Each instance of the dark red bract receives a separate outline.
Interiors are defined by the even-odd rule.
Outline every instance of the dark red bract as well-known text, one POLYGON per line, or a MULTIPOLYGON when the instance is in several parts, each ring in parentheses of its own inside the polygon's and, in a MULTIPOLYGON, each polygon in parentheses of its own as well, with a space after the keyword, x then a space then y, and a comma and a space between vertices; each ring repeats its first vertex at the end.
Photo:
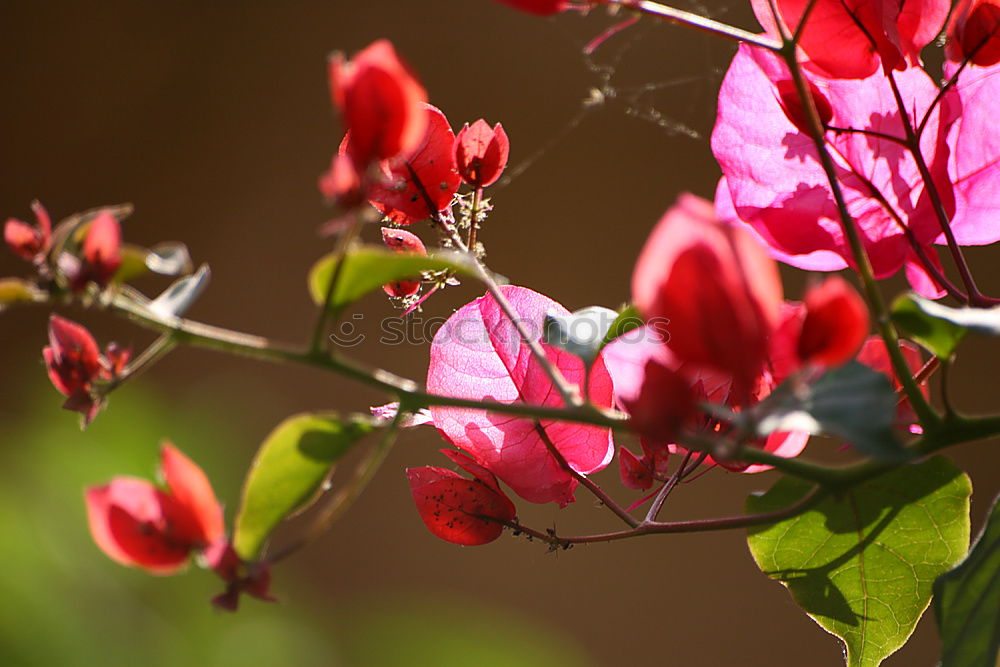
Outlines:
MULTIPOLYGON (((426 131, 420 144, 410 157, 383 161, 380 166, 382 171, 380 179, 372 183, 366 194, 373 205, 396 224, 405 225, 432 217, 450 204, 460 185, 461 179, 455 167, 454 148, 454 134, 445 115, 433 105, 425 104, 422 109, 427 121, 426 131)), ((348 143, 348 151, 353 140, 353 135, 348 143)))
POLYGON ((456 463, 474 475, 474 479, 467 479, 453 471, 436 467, 411 468, 406 471, 415 503, 422 519, 430 531, 439 538, 457 544, 471 546, 486 544, 498 538, 502 532, 505 522, 512 521, 516 516, 516 509, 500 488, 492 474, 470 458, 458 452, 442 450, 456 463))

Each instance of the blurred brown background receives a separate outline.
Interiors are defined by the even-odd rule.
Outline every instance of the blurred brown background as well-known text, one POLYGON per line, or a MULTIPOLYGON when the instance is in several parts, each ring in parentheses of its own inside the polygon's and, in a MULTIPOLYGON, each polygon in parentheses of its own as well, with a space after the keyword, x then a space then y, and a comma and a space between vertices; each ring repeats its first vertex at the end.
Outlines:
MULTIPOLYGON (((185 240, 197 262, 211 263, 214 282, 190 315, 221 325, 291 341, 305 341, 315 318, 304 284, 308 267, 330 247, 315 231, 330 215, 315 186, 341 135, 327 92, 325 58, 334 48, 354 52, 379 36, 392 39, 455 127, 479 117, 503 122, 512 142, 512 166, 526 169, 493 195, 496 208, 483 234, 492 268, 573 308, 596 304, 615 306, 627 299, 632 262, 653 223, 681 190, 711 196, 718 173, 708 146, 717 88, 733 46, 698 34, 646 20, 603 46, 589 62, 581 46, 612 22, 599 12, 540 20, 484 0, 247 3, 182 1, 153 3, 6 2, 0 5, 0 158, 3 164, 0 215, 28 218, 30 200, 40 198, 56 218, 97 205, 129 201, 137 208, 124 233, 134 243, 185 240), (584 105, 594 89, 604 86, 603 103, 584 105)), ((741 532, 653 537, 547 555, 543 546, 508 537, 486 547, 465 550, 439 541, 425 531, 412 505, 402 468, 415 465, 444 465, 440 439, 430 429, 406 433, 370 491, 324 540, 277 570, 274 589, 284 604, 268 615, 308 607, 320 629, 332 631, 359 606, 379 600, 445 598, 500 609, 578 646, 591 665, 840 665, 840 647, 797 609, 785 590, 756 571, 741 532)), ((236 505, 239 479, 260 439, 285 415, 307 409, 363 410, 384 398, 334 377, 183 349, 123 392, 153 390, 182 422, 187 409, 212 410, 235 436, 199 445, 174 439, 222 482, 218 491, 230 509, 236 505)), ((48 419, 74 424, 39 367, 46 312, 21 310, 2 314, 0 418, 10 425, 43 396, 48 419)), ((665 513, 674 518, 738 513, 748 491, 766 489, 773 477, 712 473, 675 493, 665 513)), ((991 346, 973 340, 953 378, 959 405, 970 411, 995 410, 1000 357, 991 346)), ((525 523, 572 533, 615 526, 584 492, 567 511, 518 503, 525 523)), ((975 523, 1000 484, 995 445, 957 448, 953 456, 973 474, 975 523)), ((421 380, 426 369, 427 345, 380 346, 370 341, 354 351, 360 358, 421 380)), ((887 665, 936 665, 936 637, 930 613, 909 645, 887 665)), ((91 325, 99 338, 144 344, 148 334, 106 317, 69 313, 91 325)), ((446 315, 479 293, 465 285, 429 300, 426 316, 446 315)), ((743 3, 714 3, 698 9, 750 29, 753 19, 743 3)), ((971 253, 985 287, 1000 293, 995 249, 971 253)), ((377 296, 365 302, 362 329, 372 334, 392 309, 377 296)), ((6 476, 24 475, 16 443, 4 437, 6 476)), ((4 251, 0 275, 20 274, 25 267, 4 251)), ((104 560, 93 576, 120 578, 126 571, 104 560)), ((151 470, 155 439, 134 443, 151 470)), ((789 296, 797 297, 804 276, 787 272, 789 296)), ((82 502, 62 510, 75 522, 84 522, 82 502)), ((618 490, 614 466, 600 478, 618 490)), ((80 608, 82 628, 99 610, 80 608)), ((215 583, 203 577, 199 588, 207 598, 215 583)), ((117 419, 114 401, 98 422, 117 419)), ((822 456, 829 443, 815 443, 812 455, 822 456)), ((197 594, 186 602, 192 607, 206 606, 197 594)), ((69 438, 60 447, 81 447, 69 438)))

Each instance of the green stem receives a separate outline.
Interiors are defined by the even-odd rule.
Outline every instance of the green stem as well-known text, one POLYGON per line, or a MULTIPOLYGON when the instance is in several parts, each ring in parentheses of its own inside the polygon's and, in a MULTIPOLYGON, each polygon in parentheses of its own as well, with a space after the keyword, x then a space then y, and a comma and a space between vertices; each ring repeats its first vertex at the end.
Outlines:
POLYGON ((469 250, 478 257, 479 253, 476 250, 477 239, 479 210, 481 206, 483 189, 482 187, 476 187, 474 191, 470 209, 470 227, 467 245, 469 250))
POLYGON ((324 342, 326 327, 330 314, 330 305, 342 274, 346 256, 348 251, 360 232, 363 222, 359 215, 348 228, 340 238, 335 254, 333 273, 327 287, 323 301, 320 306, 309 349, 314 353, 329 348, 324 342))
POLYGON ((101 394, 106 395, 125 382, 136 378, 169 353, 177 344, 171 333, 164 333, 152 343, 137 357, 128 365, 122 373, 101 387, 101 394))
MULTIPOLYGON (((842 490, 858 484, 897 467, 898 463, 870 460, 847 466, 829 467, 806 460, 801 457, 786 458, 751 447, 744 447, 739 454, 739 458, 748 462, 769 465, 784 473, 818 483, 831 491, 842 490)), ((933 429, 906 447, 914 457, 922 457, 953 445, 992 437, 1000 435, 1000 415, 983 417, 963 417, 955 415, 943 420, 933 429)))
POLYGON ((412 380, 395 375, 385 370, 368 368, 347 358, 299 349, 275 343, 263 337, 237 332, 190 320, 182 319, 166 322, 133 301, 124 297, 118 297, 111 303, 110 310, 146 328, 169 333, 177 343, 224 352, 254 359, 279 363, 292 363, 330 371, 405 400, 412 409, 435 406, 469 408, 538 419, 575 422, 613 428, 622 427, 626 422, 626 416, 621 413, 601 410, 588 404, 568 408, 459 398, 425 392, 412 380))

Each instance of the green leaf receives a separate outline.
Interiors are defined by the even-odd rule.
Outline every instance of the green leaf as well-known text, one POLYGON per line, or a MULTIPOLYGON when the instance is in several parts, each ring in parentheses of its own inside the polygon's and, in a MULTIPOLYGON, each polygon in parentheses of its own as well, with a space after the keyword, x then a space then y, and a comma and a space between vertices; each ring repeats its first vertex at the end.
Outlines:
POLYGON ((993 320, 994 335, 1000 335, 1000 311, 968 308, 956 309, 947 307, 914 294, 905 294, 897 298, 892 307, 891 319, 905 336, 916 342, 941 359, 950 359, 956 348, 977 319, 993 320))
POLYGON ((803 431, 817 435, 823 434, 839 437, 856 449, 874 458, 892 462, 901 462, 911 458, 909 453, 899 442, 892 430, 898 399, 887 377, 865 365, 857 362, 852 362, 831 370, 811 385, 804 385, 801 378, 794 377, 782 384, 766 399, 757 405, 751 413, 756 422, 757 433, 762 436, 781 431, 803 431))
POLYGON ((608 329, 606 334, 602 343, 602 348, 617 338, 639 327, 643 326, 644 322, 638 312, 634 305, 628 305, 621 310, 614 321, 608 329))
POLYGON ((12 304, 41 302, 46 299, 45 293, 38 289, 33 283, 17 278, 2 278, 0 281, 0 311, 12 304))
POLYGON ((605 307, 590 306, 566 315, 547 314, 544 321, 543 342, 582 359, 588 366, 593 363, 604 344, 606 335, 618 317, 618 313, 605 307))
POLYGON ((302 510, 311 504, 334 465, 356 441, 375 428, 370 417, 356 415, 343 418, 333 413, 304 413, 287 418, 271 432, 260 447, 244 483, 241 506, 234 531, 234 546, 238 554, 247 561, 257 558, 267 538, 282 520, 302 510))
MULTIPOLYGON (((846 645, 848 667, 874 667, 904 644, 930 602, 933 582, 965 555, 970 533, 969 513, 970 479, 947 459, 939 456, 919 464, 903 466, 836 496, 830 496, 800 516, 748 531, 748 544, 756 563, 768 576, 783 583, 803 610, 827 631, 842 639, 846 645)), ((762 496, 751 496, 746 503, 747 512, 758 513, 785 508, 803 497, 812 487, 811 483, 785 476, 762 496)))
MULTIPOLYGON (((345 307, 384 285, 401 280, 419 277, 423 272, 450 271, 458 274, 475 277, 476 273, 470 259, 458 253, 446 251, 424 255, 400 253, 373 246, 359 246, 349 251, 339 277, 335 293, 330 300, 329 309, 332 314, 336 314, 345 307)), ((320 259, 311 269, 308 282, 312 298, 319 305, 323 302, 336 266, 335 254, 331 253, 320 259)))
POLYGON ((967 557, 959 566, 938 578, 934 585, 935 611, 942 643, 942 667, 994 667, 997 663, 1000 640, 1000 496, 998 496, 985 526, 967 557))

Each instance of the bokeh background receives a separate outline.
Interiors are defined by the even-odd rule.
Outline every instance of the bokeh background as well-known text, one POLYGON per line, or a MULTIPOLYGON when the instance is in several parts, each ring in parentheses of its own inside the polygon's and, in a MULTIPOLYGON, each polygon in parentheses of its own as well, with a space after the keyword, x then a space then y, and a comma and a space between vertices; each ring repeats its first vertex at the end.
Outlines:
MULTIPOLYGON (((538 20, 486 0, 158 3, 9 2, 0 4, 0 215, 26 218, 32 198, 41 198, 56 218, 97 205, 130 201, 137 207, 125 235, 137 244, 180 239, 213 268, 213 282, 191 316, 292 342, 306 340, 315 318, 304 280, 313 261, 330 248, 315 232, 330 215, 315 186, 341 136, 327 91, 325 61, 332 49, 355 51, 379 36, 393 40, 455 126, 480 117, 503 123, 512 141, 511 180, 493 191, 495 209, 483 234, 492 268, 573 308, 596 304, 615 306, 627 299, 632 263, 653 223, 681 190, 711 196, 718 173, 708 146, 718 82, 734 47, 713 38, 645 20, 585 58, 581 47, 613 21, 601 13, 538 20)), ((322 541, 278 568, 273 586, 281 604, 247 603, 237 616, 214 613, 207 605, 219 582, 203 570, 163 580, 117 566, 99 553, 86 532, 82 488, 120 474, 152 476, 158 441, 169 437, 205 468, 232 514, 243 474, 258 443, 285 415, 311 409, 364 410, 384 397, 331 376, 183 348, 112 397, 111 405, 84 434, 46 379, 40 363, 47 313, 39 309, 7 311, 0 321, 0 663, 52 665, 550 665, 576 667, 631 665, 839 665, 840 646, 799 611, 783 588, 756 571, 741 532, 653 537, 550 554, 540 545, 509 537, 485 547, 462 549, 427 534, 411 503, 403 467, 446 463, 435 450, 444 445, 431 429, 407 431, 367 494, 322 541)), ((665 511, 668 517, 704 517, 738 512, 747 493, 772 484, 773 475, 741 476, 715 471, 676 492, 665 511)), ((970 341, 952 377, 958 405, 969 412, 996 410, 1000 355, 985 341, 970 341)), ((427 344, 377 345, 379 321, 395 312, 377 295, 360 305, 368 341, 352 351, 360 358, 420 380, 426 371, 427 344)), ((572 533, 615 527, 611 518, 582 493, 569 510, 518 504, 525 523, 572 533)), ((974 525, 1000 484, 995 443, 959 447, 952 454, 974 477, 974 525)), ((937 641, 930 613, 909 645, 886 664, 901 666, 936 665, 937 641)), ((152 339, 147 333, 98 314, 69 311, 99 336, 141 346, 152 339)), ((431 298, 424 315, 443 316, 480 293, 470 284, 431 298)), ((686 4, 681 5, 753 29, 745 3, 686 4)), ((995 248, 970 253, 986 290, 1000 292, 995 248)), ((0 275, 16 275, 26 268, 4 251, 0 275)), ((805 276, 788 270, 788 292, 797 297, 805 276)), ((599 478, 627 499, 612 467, 599 478)), ((831 443, 815 442, 812 456, 831 456, 831 443)), ((286 543, 300 526, 291 525, 275 539, 286 543)), ((140 286, 153 293, 165 285, 152 279, 140 286)))

